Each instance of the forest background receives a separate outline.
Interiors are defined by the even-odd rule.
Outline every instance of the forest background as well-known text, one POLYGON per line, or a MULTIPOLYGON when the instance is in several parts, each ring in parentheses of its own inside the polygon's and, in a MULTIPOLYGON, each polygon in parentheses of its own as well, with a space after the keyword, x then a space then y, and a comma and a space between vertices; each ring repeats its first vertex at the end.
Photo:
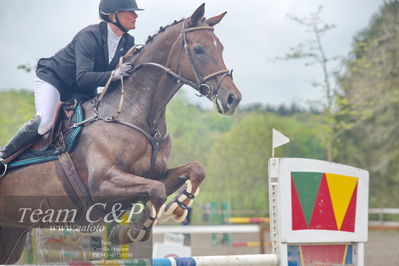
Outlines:
MULTIPOLYGON (((343 71, 331 72, 331 77, 336 85, 330 92, 331 106, 310 105, 305 107, 293 104, 276 106, 259 104, 242 105, 235 117, 225 117, 188 101, 185 93, 178 94, 168 107, 167 118, 173 146, 170 168, 196 160, 203 162, 207 170, 207 178, 202 187, 200 195, 193 208, 198 208, 211 201, 229 201, 233 211, 252 210, 251 216, 267 214, 268 199, 267 178, 267 161, 271 154, 271 128, 276 128, 290 138, 291 142, 277 150, 277 157, 297 157, 329 160, 365 169, 370 172, 370 207, 399 207, 399 175, 399 1, 387 1, 371 19, 368 26, 354 37, 351 50, 345 58, 340 61, 340 67, 343 71)), ((0 92, 0 143, 4 144, 15 133, 19 127, 34 115, 33 93, 27 90, 11 88, 0 92)), ((307 54, 291 54, 291 59, 299 58, 307 54)))

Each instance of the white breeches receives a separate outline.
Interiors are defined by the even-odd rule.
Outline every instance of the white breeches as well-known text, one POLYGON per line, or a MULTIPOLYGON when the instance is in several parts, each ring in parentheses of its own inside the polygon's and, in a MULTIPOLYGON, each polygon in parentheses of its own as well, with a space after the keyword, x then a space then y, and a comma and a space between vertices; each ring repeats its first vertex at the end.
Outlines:
POLYGON ((36 115, 39 115, 41 118, 40 124, 38 130, 39 135, 43 135, 48 132, 51 128, 52 124, 55 114, 57 106, 60 101, 60 95, 57 89, 52 85, 47 82, 40 79, 40 78, 36 77, 34 84, 34 94, 36 111, 36 115))

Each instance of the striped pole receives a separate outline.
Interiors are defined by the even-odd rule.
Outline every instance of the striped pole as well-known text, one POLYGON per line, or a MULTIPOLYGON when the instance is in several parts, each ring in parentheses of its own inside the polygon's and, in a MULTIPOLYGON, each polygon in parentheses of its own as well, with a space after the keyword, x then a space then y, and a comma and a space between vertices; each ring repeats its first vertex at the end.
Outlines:
POLYGON ((270 220, 269 217, 232 217, 228 219, 231 224, 240 224, 265 223, 269 223, 270 220))
MULTIPOLYGON (((258 241, 257 242, 255 241, 249 241, 247 242, 234 242, 232 243, 232 247, 258 247, 262 244, 258 241)), ((269 247, 271 246, 271 242, 263 242, 264 247, 265 246, 269 246, 269 247)))
POLYGON ((141 259, 119 260, 108 260, 88 262, 81 264, 71 263, 68 265, 94 265, 103 266, 107 265, 118 266, 165 266, 275 266, 279 265, 279 257, 275 254, 263 254, 259 255, 240 255, 218 256, 212 256, 177 258, 158 258, 150 260, 151 259, 141 259))

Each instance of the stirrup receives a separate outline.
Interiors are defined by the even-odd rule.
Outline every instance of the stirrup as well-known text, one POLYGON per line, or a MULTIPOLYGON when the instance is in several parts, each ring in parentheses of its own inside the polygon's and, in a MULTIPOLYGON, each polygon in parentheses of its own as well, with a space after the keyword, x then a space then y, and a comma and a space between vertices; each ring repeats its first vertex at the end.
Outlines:
POLYGON ((6 173, 8 168, 8 164, 7 164, 3 161, 5 160, 0 158, 0 166, 1 164, 3 169, 4 168, 3 172, 0 172, 0 178, 4 176, 6 173))

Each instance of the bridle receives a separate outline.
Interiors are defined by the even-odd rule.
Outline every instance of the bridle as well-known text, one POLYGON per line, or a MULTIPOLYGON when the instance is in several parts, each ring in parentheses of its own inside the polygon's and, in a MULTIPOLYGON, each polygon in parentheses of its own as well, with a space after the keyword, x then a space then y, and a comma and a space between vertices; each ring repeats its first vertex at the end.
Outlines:
MULTIPOLYGON (((196 81, 197 86, 191 86, 195 89, 203 96, 209 97, 213 102, 216 98, 221 83, 226 76, 232 76, 232 70, 224 69, 217 71, 211 74, 205 76, 201 78, 200 75, 200 71, 198 66, 196 62, 193 58, 192 52, 189 48, 188 42, 187 33, 200 30, 209 30, 214 31, 214 28, 210 26, 201 26, 188 28, 186 29, 185 27, 187 19, 186 19, 183 24, 182 32, 183 46, 190 61, 196 81), (217 85, 215 89, 205 83, 209 80, 218 76, 222 74, 222 76, 217 85), (202 89, 206 89, 205 91, 202 89)), ((180 57, 179 60, 180 62, 180 57)))
MULTIPOLYGON (((178 53, 178 63, 175 71, 172 70, 163 65, 157 63, 151 62, 143 63, 135 67, 132 71, 132 73, 144 66, 152 66, 160 68, 164 70, 167 74, 173 78, 178 82, 189 86, 196 90, 196 91, 200 93, 196 96, 204 97, 203 96, 208 98, 215 103, 220 112, 224 112, 222 105, 217 101, 218 91, 220 86, 223 80, 229 75, 232 79, 232 74, 233 70, 223 69, 207 75, 202 76, 198 66, 196 62, 193 58, 192 52, 189 48, 187 33, 195 31, 204 30, 209 30, 214 31, 214 28, 211 26, 201 26, 186 28, 187 19, 185 19, 181 30, 182 38, 182 45, 178 53), (195 79, 195 82, 192 81, 183 77, 180 73, 181 51, 183 47, 190 61, 195 79), (212 87, 206 83, 208 81, 220 75, 222 75, 215 87, 212 87)), ((175 90, 177 91, 180 87, 175 90)))
MULTIPOLYGON (((173 92, 168 100, 165 104, 173 97, 183 84, 185 84, 193 88, 201 94, 197 96, 203 96, 208 98, 215 103, 220 112, 224 112, 222 105, 217 98, 219 88, 223 80, 228 76, 232 77, 232 70, 223 69, 207 75, 201 75, 199 68, 194 59, 191 50, 189 49, 187 33, 202 30, 214 30, 213 26, 201 26, 186 28, 187 19, 185 19, 181 30, 182 38, 182 44, 178 54, 177 69, 174 71, 167 67, 161 64, 153 62, 148 62, 137 65, 131 72, 131 74, 146 66, 156 67, 162 69, 168 77, 172 77, 179 84, 173 92), (181 59, 181 55, 183 47, 190 61, 195 78, 195 82, 185 78, 181 75, 179 70, 181 59), (209 86, 206 82, 221 75, 216 87, 209 86)), ((95 99, 95 106, 94 108, 95 116, 79 123, 74 124, 73 127, 76 127, 99 120, 121 124, 134 129, 142 133, 148 140, 152 146, 151 167, 148 178, 152 177, 153 172, 156 161, 157 154, 159 150, 159 146, 168 136, 167 132, 163 137, 158 128, 158 118, 155 118, 152 122, 152 133, 149 133, 145 130, 133 124, 125 122, 116 118, 113 116, 104 117, 99 114, 98 109, 100 103, 108 87, 113 75, 112 74, 102 94, 95 99)), ((123 101, 124 93, 123 78, 121 76, 121 88, 122 86, 121 98, 118 111, 120 114, 123 101)), ((162 82, 159 82, 158 87, 162 86, 162 82)), ((159 80, 164 80, 164 76, 159 80)))

